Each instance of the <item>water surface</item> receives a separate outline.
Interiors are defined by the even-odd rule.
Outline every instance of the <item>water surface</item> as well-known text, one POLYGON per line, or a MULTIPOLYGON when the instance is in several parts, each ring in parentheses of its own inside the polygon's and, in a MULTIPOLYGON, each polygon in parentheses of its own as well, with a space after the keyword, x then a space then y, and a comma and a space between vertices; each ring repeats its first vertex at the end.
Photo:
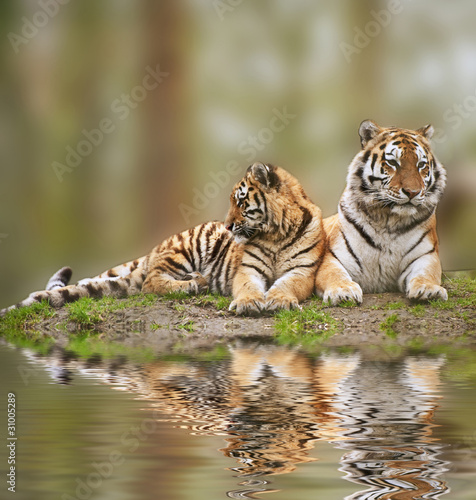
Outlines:
MULTIPOLYGON (((7 392, 16 394, 16 496, 10 498, 27 499, 175 500, 180 499, 261 498, 265 491, 269 499, 418 499, 423 498, 476 499, 476 350, 471 346, 437 346, 424 350, 379 347, 345 350, 283 346, 257 337, 190 353, 154 353, 141 359, 126 352, 107 354, 82 353, 54 346, 40 349, 0 343, 0 366, 2 385, 1 428, 7 428, 7 392)), ((7 453, 0 453, 1 474, 6 479, 7 453)), ((1 499, 11 496, 2 480, 1 499)))

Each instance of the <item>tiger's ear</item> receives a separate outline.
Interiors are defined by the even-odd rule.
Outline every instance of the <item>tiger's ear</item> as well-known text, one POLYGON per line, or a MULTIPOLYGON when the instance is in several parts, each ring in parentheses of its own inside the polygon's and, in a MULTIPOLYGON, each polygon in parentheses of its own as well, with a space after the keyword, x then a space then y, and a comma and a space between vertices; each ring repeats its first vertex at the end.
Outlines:
POLYGON ((275 172, 275 167, 271 166, 261 163, 257 162, 252 165, 248 168, 247 172, 249 172, 254 179, 266 187, 274 187, 277 183, 277 176, 275 172))
POLYGON ((359 136, 360 134, 362 148, 365 148, 368 142, 378 135, 381 131, 381 129, 376 123, 371 120, 365 120, 360 124, 359 131, 359 136))
POLYGON ((418 133, 423 136, 427 139, 430 140, 432 137, 434 133, 434 129, 432 125, 430 124, 427 125, 417 130, 417 134, 418 133))

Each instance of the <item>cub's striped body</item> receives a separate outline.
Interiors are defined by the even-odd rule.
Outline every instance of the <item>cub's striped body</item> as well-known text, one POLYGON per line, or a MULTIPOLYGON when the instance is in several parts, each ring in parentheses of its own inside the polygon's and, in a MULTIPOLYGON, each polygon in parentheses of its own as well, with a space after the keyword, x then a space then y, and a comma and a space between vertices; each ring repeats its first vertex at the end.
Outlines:
POLYGON ((209 222, 168 238, 143 257, 111 269, 93 278, 82 280, 76 284, 67 286, 71 273, 70 268, 63 268, 50 279, 46 290, 34 293, 14 308, 46 300, 56 308, 85 296, 97 298, 104 296, 122 297, 142 292, 162 295, 170 291, 201 292, 207 290, 235 297, 230 307, 240 314, 253 314, 265 309, 292 308, 312 294, 316 270, 324 252, 324 235, 320 210, 307 197, 298 181, 286 171, 278 167, 257 163, 249 167, 244 177, 234 188, 230 198, 231 206, 225 223, 209 222))
POLYGON ((324 225, 328 239, 328 247, 324 261, 316 277, 316 287, 319 294, 334 303, 349 299, 361 302, 363 293, 377 293, 389 291, 401 291, 414 300, 447 299, 447 291, 441 287, 441 266, 439 261, 435 211, 446 184, 446 174, 443 167, 433 154, 429 142, 434 130, 430 125, 416 131, 394 128, 382 128, 369 120, 362 123, 359 130, 363 150, 356 155, 349 167, 346 187, 339 204, 337 214, 324 220, 324 225))

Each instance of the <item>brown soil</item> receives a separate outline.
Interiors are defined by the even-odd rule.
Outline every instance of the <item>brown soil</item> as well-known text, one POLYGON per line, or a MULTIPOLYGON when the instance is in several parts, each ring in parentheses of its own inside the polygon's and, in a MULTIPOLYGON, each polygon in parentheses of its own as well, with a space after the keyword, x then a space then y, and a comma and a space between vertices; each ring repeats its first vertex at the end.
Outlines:
MULTIPOLYGON (((159 301, 151 307, 134 307, 110 313, 106 320, 94 326, 101 338, 118 341, 132 347, 151 347, 155 350, 168 351, 178 345, 188 348, 208 347, 218 342, 226 342, 237 338, 258 336, 271 338, 277 335, 274 316, 252 317, 240 317, 228 311, 218 311, 214 304, 196 305, 192 298, 181 302, 182 306, 179 312, 175 309, 177 301, 159 301)), ((395 343, 405 345, 414 338, 425 344, 453 342, 457 339, 476 343, 476 310, 467 308, 437 309, 427 304, 417 317, 407 308, 388 309, 389 305, 398 302, 410 307, 414 306, 400 294, 365 295, 362 306, 348 307, 328 307, 323 310, 339 322, 338 332, 322 340, 323 346, 355 346, 365 344, 395 343), (389 316, 397 314, 398 319, 389 330, 382 329, 382 324, 389 316)), ((67 310, 58 310, 56 316, 34 327, 58 339, 60 343, 68 338, 63 327, 58 326, 67 322, 67 310)), ((69 321, 66 329, 72 334, 81 328, 69 321)), ((314 331, 325 331, 325 325, 315 325, 314 331)))

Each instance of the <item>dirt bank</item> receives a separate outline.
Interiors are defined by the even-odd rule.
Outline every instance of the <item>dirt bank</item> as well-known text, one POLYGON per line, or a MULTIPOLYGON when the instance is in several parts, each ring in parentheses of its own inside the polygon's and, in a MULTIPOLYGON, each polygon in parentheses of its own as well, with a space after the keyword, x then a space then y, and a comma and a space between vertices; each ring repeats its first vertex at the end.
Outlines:
POLYGON ((225 306, 218 307, 216 299, 190 298, 158 299, 147 305, 133 305, 118 309, 96 312, 96 320, 85 328, 85 324, 72 319, 69 308, 57 310, 53 316, 34 323, 34 329, 62 343, 85 329, 105 340, 111 340, 135 347, 151 347, 162 350, 168 350, 179 344, 190 348, 201 347, 241 337, 264 336, 298 343, 311 337, 323 345, 336 346, 351 346, 389 342, 404 344, 411 342, 452 342, 457 339, 476 343, 476 281, 467 279, 445 283, 450 295, 449 301, 426 304, 411 303, 401 294, 365 295, 363 304, 359 306, 335 307, 325 307, 317 298, 303 304, 303 310, 285 316, 240 317, 228 311, 225 306), (302 323, 303 313, 315 312, 319 313, 302 323))

